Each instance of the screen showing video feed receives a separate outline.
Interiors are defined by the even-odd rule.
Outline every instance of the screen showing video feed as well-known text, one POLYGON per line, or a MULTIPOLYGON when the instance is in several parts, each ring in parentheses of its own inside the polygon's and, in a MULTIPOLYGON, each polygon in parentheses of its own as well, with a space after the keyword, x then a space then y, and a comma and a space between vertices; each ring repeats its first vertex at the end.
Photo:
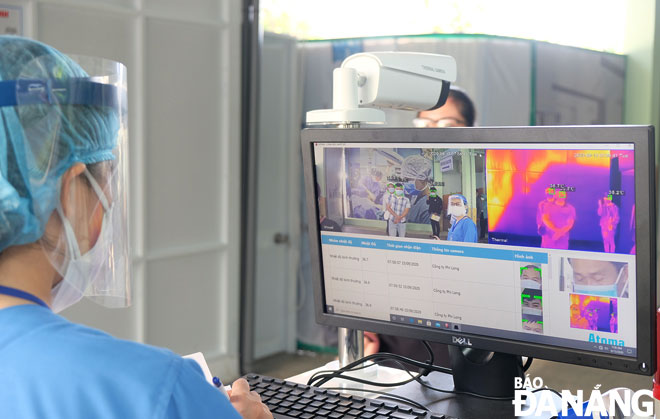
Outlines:
POLYGON ((630 144, 470 144, 314 143, 314 160, 326 312, 412 325, 463 332, 634 357, 636 353, 635 236, 634 147, 630 144))

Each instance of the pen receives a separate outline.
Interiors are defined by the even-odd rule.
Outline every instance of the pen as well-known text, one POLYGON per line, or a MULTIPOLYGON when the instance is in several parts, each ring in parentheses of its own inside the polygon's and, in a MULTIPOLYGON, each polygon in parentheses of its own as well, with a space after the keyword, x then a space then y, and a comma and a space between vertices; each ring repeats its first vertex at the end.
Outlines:
POLYGON ((218 377, 213 377, 213 379, 212 380, 214 385, 219 389, 221 393, 227 397, 229 400, 229 396, 221 381, 218 377))

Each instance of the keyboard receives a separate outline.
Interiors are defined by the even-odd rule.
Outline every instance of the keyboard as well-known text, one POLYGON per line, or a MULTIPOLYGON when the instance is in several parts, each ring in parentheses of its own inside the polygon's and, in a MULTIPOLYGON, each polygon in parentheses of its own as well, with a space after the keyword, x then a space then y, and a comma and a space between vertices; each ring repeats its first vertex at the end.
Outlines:
POLYGON ((286 419, 290 418, 305 419, 317 418, 376 419, 457 419, 452 417, 419 409, 400 403, 365 398, 342 393, 322 388, 304 385, 256 374, 249 374, 244 377, 250 385, 250 389, 257 392, 261 397, 262 401, 269 407, 275 419, 286 419))

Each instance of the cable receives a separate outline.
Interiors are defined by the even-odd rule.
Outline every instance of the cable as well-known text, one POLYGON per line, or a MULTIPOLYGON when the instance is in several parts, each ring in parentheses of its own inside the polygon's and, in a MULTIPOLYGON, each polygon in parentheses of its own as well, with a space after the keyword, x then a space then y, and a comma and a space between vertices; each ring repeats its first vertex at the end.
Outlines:
MULTIPOLYGON (((421 377, 427 375, 432 371, 436 371, 451 374, 452 370, 449 368, 433 365, 434 358, 432 350, 428 342, 422 341, 429 352, 429 360, 425 363, 395 354, 387 353, 379 353, 370 355, 354 362, 334 371, 319 371, 309 378, 307 385, 320 387, 334 378, 347 380, 367 385, 371 385, 381 387, 397 387, 415 381, 425 388, 446 394, 461 395, 483 399, 497 401, 511 401, 514 397, 506 397, 488 396, 466 391, 454 390, 446 390, 434 387, 424 381, 421 377), (391 383, 381 383, 350 376, 343 375, 346 372, 352 372, 367 368, 372 365, 366 365, 367 360, 377 364, 384 361, 389 361, 395 363, 408 374, 411 378, 403 381, 391 383), (414 376, 403 364, 411 365, 420 368, 420 372, 414 376)), ((527 371, 533 362, 533 358, 528 357, 522 366, 523 371, 527 371)), ((545 390, 551 391, 560 396, 561 396, 556 390, 545 388, 535 390, 535 392, 545 390)))
POLYGON ((368 385, 383 387, 397 387, 415 381, 424 387, 431 390, 447 394, 462 395, 483 399, 498 401, 510 401, 514 397, 505 397, 487 396, 465 391, 447 390, 437 388, 432 386, 421 379, 422 374, 413 375, 402 363, 407 363, 422 368, 426 368, 447 373, 452 371, 450 369, 419 362, 399 355, 387 353, 379 353, 365 357, 350 364, 336 371, 320 371, 314 374, 308 381, 308 385, 319 387, 334 378, 342 379, 368 385), (375 364, 379 360, 387 360, 395 363, 400 366, 411 378, 404 381, 393 383, 381 383, 344 375, 342 373, 355 371, 369 367, 364 365, 359 365, 367 361, 373 360, 375 364))
MULTIPOLYGON (((422 341, 422 342, 426 348, 429 354, 429 360, 427 360, 427 364, 432 365, 434 364, 434 354, 432 349, 430 345, 427 341, 423 340, 422 341)), ((426 369, 420 370, 420 374, 426 376, 432 371, 427 368, 426 369)))
POLYGON ((347 391, 365 392, 379 394, 382 396, 378 398, 388 398, 394 400, 403 401, 406 403, 419 408, 426 411, 430 412, 430 409, 419 403, 411 399, 407 398, 403 396, 397 395, 382 391, 356 388, 346 387, 323 387, 328 390, 343 391, 349 390, 347 391))
POLYGON ((541 391, 549 391, 553 393, 561 398, 562 396, 563 395, 556 390, 551 388, 545 387, 543 388, 539 388, 532 391, 532 393, 540 392, 541 391))
MULTIPOLYGON (((335 371, 320 371, 316 373, 309 379, 307 384, 320 387, 331 379, 340 377, 345 372, 350 371, 354 371, 368 367, 365 362, 379 359, 397 361, 420 368, 431 371, 437 371, 447 373, 451 373, 451 369, 443 367, 435 366, 431 364, 418 361, 409 358, 394 354, 386 353, 376 353, 362 358, 335 371)), ((404 382, 394 383, 383 383, 388 385, 377 384, 352 377, 348 380, 381 386, 391 386, 407 384, 410 380, 404 382)), ((402 366, 404 370, 408 369, 402 366)))

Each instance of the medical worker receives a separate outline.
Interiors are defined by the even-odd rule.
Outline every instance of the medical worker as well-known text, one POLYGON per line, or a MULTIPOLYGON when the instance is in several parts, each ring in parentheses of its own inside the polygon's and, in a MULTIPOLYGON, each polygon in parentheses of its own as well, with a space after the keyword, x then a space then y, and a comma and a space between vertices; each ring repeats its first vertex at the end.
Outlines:
POLYGON ((184 359, 168 350, 117 339, 103 332, 70 322, 56 313, 87 297, 106 306, 120 307, 129 303, 130 277, 126 211, 126 134, 125 67, 108 61, 88 62, 85 70, 70 58, 42 43, 18 37, 0 36, 0 238, 0 418, 237 418, 241 417, 268 418, 273 417, 256 394, 251 394, 246 380, 236 380, 229 399, 205 380, 200 368, 194 361, 184 359))
POLYGON ((469 208, 467 204, 467 199, 462 194, 456 194, 449 197, 448 208, 448 213, 453 217, 454 221, 449 230, 447 239, 450 241, 467 242, 475 242, 476 244, 478 238, 476 225, 472 219, 467 216, 469 208))
POLYGON ((608 195, 598 200, 598 206, 597 213, 600 217, 600 224, 604 247, 604 251, 607 253, 615 253, 615 239, 616 231, 619 221, 619 210, 616 204, 612 203, 612 195, 608 195))
POLYGON ((405 158, 401 165, 401 176, 408 181, 404 186, 406 196, 410 199, 411 207, 408 216, 408 222, 423 224, 430 224, 431 216, 429 209, 428 197, 431 184, 432 170, 432 161, 421 155, 412 155, 405 158))

